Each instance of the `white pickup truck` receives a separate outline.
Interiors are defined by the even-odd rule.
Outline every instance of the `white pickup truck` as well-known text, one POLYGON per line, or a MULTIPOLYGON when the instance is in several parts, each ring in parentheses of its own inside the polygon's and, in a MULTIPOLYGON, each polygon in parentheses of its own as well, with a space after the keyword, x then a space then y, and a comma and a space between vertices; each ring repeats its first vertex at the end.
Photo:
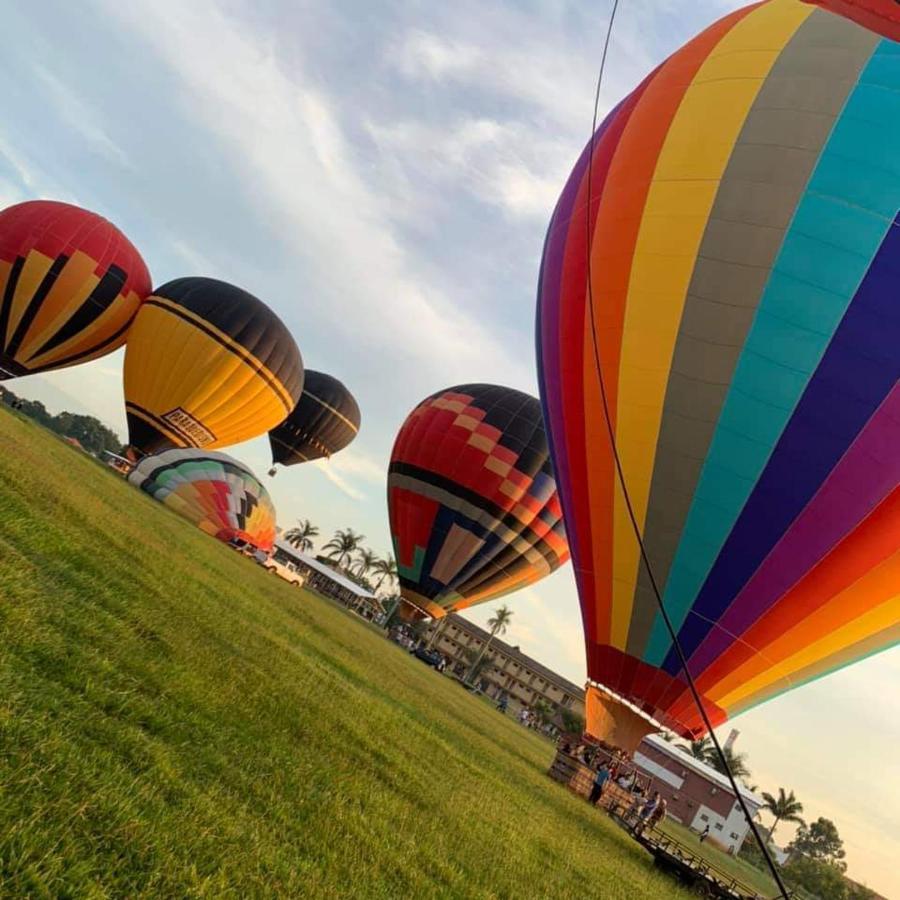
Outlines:
POLYGON ((305 578, 292 563, 281 563, 270 557, 261 563, 271 574, 277 575, 291 584, 302 587, 305 582, 305 578))

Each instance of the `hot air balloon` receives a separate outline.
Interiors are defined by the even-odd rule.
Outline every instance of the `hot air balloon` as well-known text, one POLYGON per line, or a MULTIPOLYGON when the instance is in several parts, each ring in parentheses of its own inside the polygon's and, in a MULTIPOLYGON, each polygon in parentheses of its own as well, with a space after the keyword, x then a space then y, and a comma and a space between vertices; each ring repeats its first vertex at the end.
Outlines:
POLYGON ((138 251, 115 226, 98 215, 71 205, 50 201, 28 201, 0 211, 0 380, 75 365, 107 354, 124 344, 126 332, 143 299, 150 291, 150 275, 138 251))
POLYGON ((771 0, 729 14, 677 51, 609 114, 578 161, 553 214, 545 244, 539 288, 537 337, 541 392, 582 607, 590 680, 608 691, 599 698, 607 716, 627 719, 631 707, 686 736, 704 733, 640 555, 606 431, 610 421, 634 515, 665 604, 713 724, 900 640, 900 221, 900 45, 798 0, 771 0))
POLYGON ((395 440, 388 472, 388 502, 390 523, 402 595, 416 609, 435 618, 501 596, 539 580, 568 560, 568 548, 538 399, 511 388, 485 384, 469 384, 443 390, 422 401, 406 419, 395 440))
POLYGON ((900 2, 896 0, 806 0, 832 12, 845 17, 883 36, 900 42, 900 2))
MULTIPOLYGON (((303 390, 296 406, 286 419, 269 433, 274 464, 291 465, 330 456, 347 446, 355 438, 360 426, 360 410, 354 397, 340 381, 330 375, 306 369, 303 390)), ((268 474, 275 475, 274 467, 268 474)))
POLYGON ((256 477, 242 464, 223 453, 190 448, 168 450, 156 455, 145 456, 130 473, 129 481, 200 528, 204 532, 225 542, 242 541, 268 553, 272 548, 276 533, 276 514, 268 493, 256 477))
POLYGON ((247 440, 274 428, 294 409, 303 388, 303 363, 296 343, 282 322, 264 303, 240 288, 213 279, 191 277, 174 280, 155 290, 143 305, 129 333, 124 364, 124 383, 130 445, 139 455, 173 447, 221 447, 247 440))

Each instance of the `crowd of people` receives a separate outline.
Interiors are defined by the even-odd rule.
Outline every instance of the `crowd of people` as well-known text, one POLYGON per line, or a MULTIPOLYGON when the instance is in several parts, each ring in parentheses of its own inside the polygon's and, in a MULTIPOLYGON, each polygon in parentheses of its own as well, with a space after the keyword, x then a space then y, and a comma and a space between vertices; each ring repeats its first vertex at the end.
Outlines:
POLYGON ((631 795, 631 801, 623 815, 623 819, 631 828, 633 834, 638 837, 648 828, 655 828, 664 820, 667 810, 667 801, 656 791, 650 792, 650 779, 641 777, 625 754, 618 750, 607 751, 599 747, 583 744, 574 747, 563 739, 560 748, 562 752, 574 756, 594 772, 593 783, 587 800, 590 804, 596 806, 603 797, 608 785, 614 784, 631 795))

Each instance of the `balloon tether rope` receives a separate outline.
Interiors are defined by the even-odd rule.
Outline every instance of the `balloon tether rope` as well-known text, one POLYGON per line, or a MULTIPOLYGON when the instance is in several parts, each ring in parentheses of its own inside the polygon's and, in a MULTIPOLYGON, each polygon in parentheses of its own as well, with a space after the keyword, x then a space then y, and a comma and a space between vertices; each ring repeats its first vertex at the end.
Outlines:
POLYGON ((615 19, 620 0, 613 0, 611 13, 606 33, 595 92, 587 174, 586 243, 587 264, 586 269, 587 290, 591 322, 592 343, 607 433, 615 463, 617 476, 633 531, 640 550, 641 559, 651 584, 655 599, 693 698, 735 795, 783 898, 787 899, 790 895, 752 817, 711 723, 689 668, 687 659, 664 603, 648 556, 627 487, 611 420, 597 337, 592 283, 591 222, 593 162, 601 88, 615 19))

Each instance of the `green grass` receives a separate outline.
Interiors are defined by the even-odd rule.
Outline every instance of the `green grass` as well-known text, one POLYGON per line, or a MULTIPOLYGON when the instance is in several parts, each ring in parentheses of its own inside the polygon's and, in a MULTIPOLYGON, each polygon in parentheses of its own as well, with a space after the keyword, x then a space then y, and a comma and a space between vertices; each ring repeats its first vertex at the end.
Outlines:
POLYGON ((73 897, 434 897, 663 898, 688 896, 652 867, 646 854, 606 818, 546 778, 552 747, 392 645, 341 608, 285 584, 192 528, 97 464, 25 420, 0 409, 0 896, 73 897))

